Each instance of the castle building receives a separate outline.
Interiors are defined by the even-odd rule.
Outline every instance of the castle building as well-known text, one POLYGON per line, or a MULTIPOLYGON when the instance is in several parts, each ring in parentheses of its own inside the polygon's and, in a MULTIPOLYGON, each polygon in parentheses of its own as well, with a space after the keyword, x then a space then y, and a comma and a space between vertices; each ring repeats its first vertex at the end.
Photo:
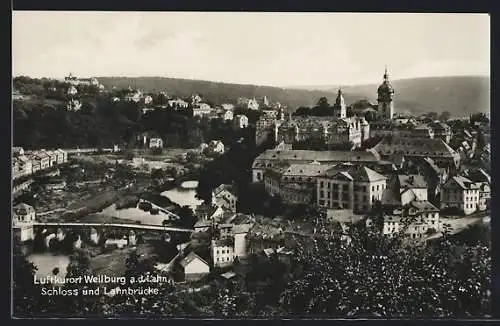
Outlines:
POLYGON ((390 82, 388 73, 386 68, 383 78, 383 82, 378 88, 377 92, 378 96, 377 100, 378 104, 378 111, 381 115, 383 119, 391 120, 394 114, 394 104, 393 102, 394 90, 390 82))

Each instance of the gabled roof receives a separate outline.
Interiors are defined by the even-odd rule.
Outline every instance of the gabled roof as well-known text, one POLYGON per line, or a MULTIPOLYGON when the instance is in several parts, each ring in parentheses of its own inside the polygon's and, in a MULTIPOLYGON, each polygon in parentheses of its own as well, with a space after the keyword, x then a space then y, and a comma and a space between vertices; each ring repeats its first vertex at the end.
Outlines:
POLYGON ((197 221, 194 226, 195 229, 198 228, 210 227, 212 224, 212 222, 208 220, 202 219, 197 221))
POLYGON ((479 189, 479 184, 475 183, 468 179, 462 176, 455 176, 450 179, 450 181, 452 181, 457 184, 463 189, 466 190, 479 189))
POLYGON ((24 215, 35 211, 33 207, 29 205, 24 203, 21 203, 13 207, 15 213, 24 215))
POLYGON ((236 189, 234 185, 226 184, 222 184, 213 190, 215 196, 217 196, 224 191, 228 191, 229 192, 235 196, 237 196, 236 193, 236 189))
POLYGON ((476 168, 471 171, 470 170, 467 174, 467 176, 471 181, 476 182, 486 182, 491 183, 491 177, 484 169, 480 168, 476 168))
POLYGON ((433 204, 428 201, 424 201, 414 200, 409 203, 409 206, 414 208, 418 210, 420 212, 439 212, 439 209, 433 205, 433 204))
POLYGON ((209 265, 208 263, 195 253, 192 251, 185 257, 180 261, 180 265, 184 268, 189 264, 196 259, 200 260, 202 262, 207 265, 209 265))

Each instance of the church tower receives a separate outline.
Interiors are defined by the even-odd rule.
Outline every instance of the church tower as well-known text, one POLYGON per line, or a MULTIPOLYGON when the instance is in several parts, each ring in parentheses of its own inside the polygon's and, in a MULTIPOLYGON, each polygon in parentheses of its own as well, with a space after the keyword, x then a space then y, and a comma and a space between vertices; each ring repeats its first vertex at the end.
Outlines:
POLYGON ((345 103, 342 90, 343 89, 339 88, 337 97, 334 106, 333 104, 334 117, 339 118, 346 118, 347 113, 347 109, 345 103))
POLYGON ((389 77, 386 66, 385 71, 383 78, 383 83, 379 87, 377 91, 378 95, 377 102, 378 100, 378 111, 381 115, 383 119, 391 120, 394 114, 394 106, 393 99, 394 91, 392 86, 389 80, 389 77))

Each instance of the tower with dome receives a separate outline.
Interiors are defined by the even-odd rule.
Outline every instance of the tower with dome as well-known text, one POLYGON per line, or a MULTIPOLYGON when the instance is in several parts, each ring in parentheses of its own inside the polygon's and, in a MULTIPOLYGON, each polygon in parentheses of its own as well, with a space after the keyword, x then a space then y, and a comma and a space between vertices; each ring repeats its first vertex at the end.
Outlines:
POLYGON ((394 90, 390 82, 386 66, 385 71, 383 78, 383 82, 378 88, 377 92, 378 96, 377 100, 378 104, 378 111, 381 115, 383 119, 388 120, 392 119, 394 112, 394 105, 393 100, 394 94, 394 90))

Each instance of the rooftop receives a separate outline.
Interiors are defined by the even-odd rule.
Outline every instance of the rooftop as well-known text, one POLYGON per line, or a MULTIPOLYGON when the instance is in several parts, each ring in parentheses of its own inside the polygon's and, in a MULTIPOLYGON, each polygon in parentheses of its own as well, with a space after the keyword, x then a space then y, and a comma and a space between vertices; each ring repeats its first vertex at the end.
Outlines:
POLYGON ((430 212, 428 211, 435 212, 439 212, 439 209, 433 205, 433 204, 428 201, 422 201, 414 200, 409 203, 409 206, 414 208, 418 210, 420 212, 430 212))
POLYGON ((370 151, 322 151, 300 150, 267 150, 257 157, 254 162, 254 167, 260 166, 264 166, 263 161, 277 161, 279 160, 292 162, 297 161, 311 162, 315 161, 324 163, 329 162, 376 162, 380 161, 380 157, 376 152, 370 151))
POLYGON ((385 180, 386 177, 371 169, 362 165, 354 165, 349 167, 341 166, 336 166, 326 171, 323 175, 329 177, 345 179, 361 182, 371 182, 385 180))
POLYGON ((234 195, 236 195, 236 188, 234 185, 226 184, 222 184, 213 190, 215 196, 217 196, 222 192, 226 190, 233 194, 234 195))
POLYGON ((389 155, 396 153, 419 156, 439 156, 452 157, 458 154, 452 148, 441 139, 410 138, 412 137, 388 137, 381 140, 373 149, 383 155, 389 155))
POLYGON ((293 164, 289 166, 283 174, 283 176, 292 176, 296 175, 307 176, 317 176, 322 174, 330 168, 332 167, 332 165, 324 164, 325 165, 317 164, 310 163, 308 164, 293 164))
POLYGON ((180 261, 180 265, 184 268, 185 267, 190 263, 196 259, 198 259, 204 263, 204 264, 208 265, 209 264, 198 255, 193 251, 192 250, 189 254, 180 261))

